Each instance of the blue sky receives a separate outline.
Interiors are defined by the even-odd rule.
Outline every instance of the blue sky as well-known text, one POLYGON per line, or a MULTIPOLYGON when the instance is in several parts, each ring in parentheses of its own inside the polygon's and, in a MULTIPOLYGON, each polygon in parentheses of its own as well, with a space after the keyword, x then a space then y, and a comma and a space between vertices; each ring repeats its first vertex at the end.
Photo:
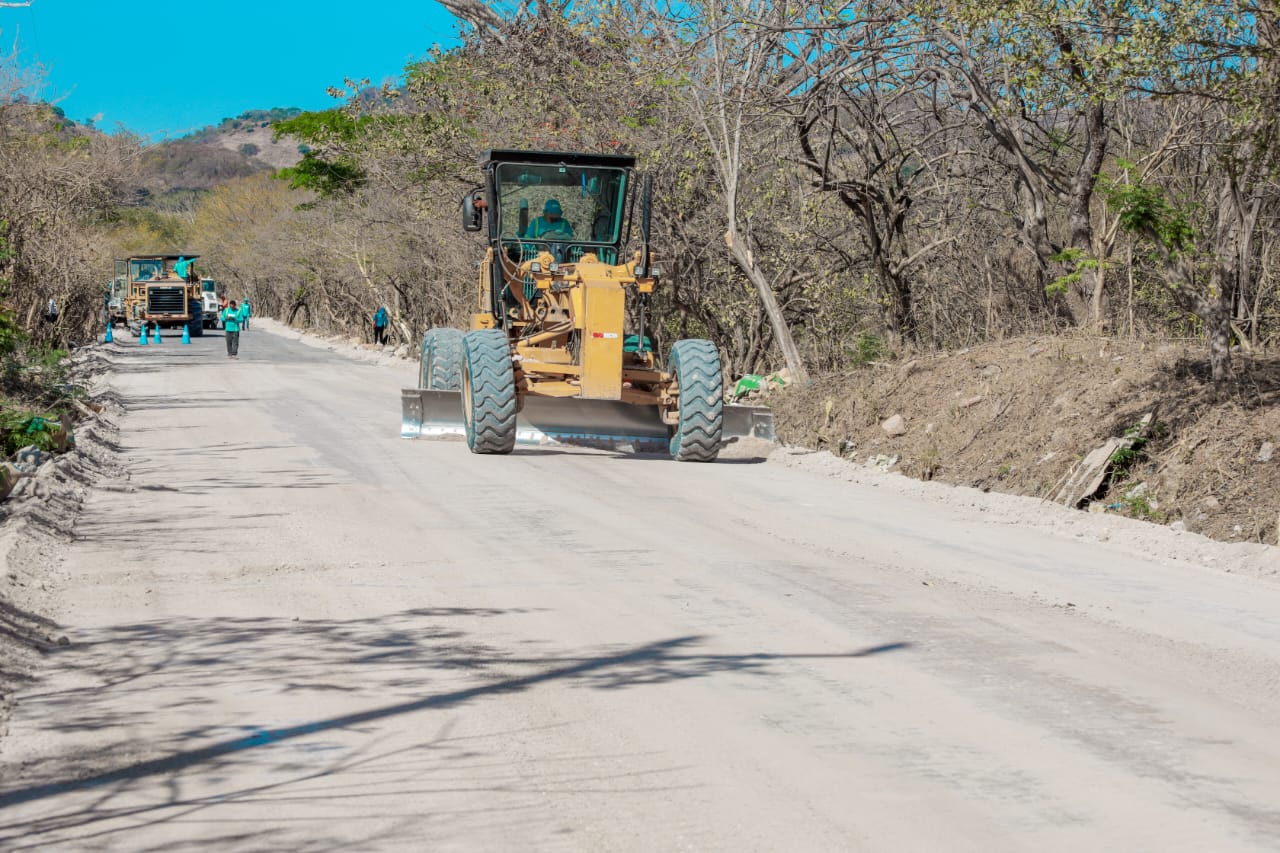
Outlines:
POLYGON ((325 109, 335 105, 325 88, 342 85, 344 78, 369 78, 374 84, 400 76, 407 61, 424 56, 433 45, 456 45, 457 22, 444 8, 428 0, 272 2, 159 2, 152 0, 35 0, 26 8, 0 8, 0 44, 6 53, 17 43, 21 65, 41 64, 45 70, 44 99, 56 102, 72 120, 96 119, 98 128, 110 131, 119 123, 150 138, 179 136, 250 109, 297 106, 306 109, 325 109))

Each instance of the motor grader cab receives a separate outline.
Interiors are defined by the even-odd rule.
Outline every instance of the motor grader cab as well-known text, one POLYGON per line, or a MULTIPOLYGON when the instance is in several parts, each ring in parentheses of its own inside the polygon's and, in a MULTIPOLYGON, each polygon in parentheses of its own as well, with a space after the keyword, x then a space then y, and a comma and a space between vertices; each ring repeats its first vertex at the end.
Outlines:
POLYGON ((147 255, 115 260, 117 278, 123 278, 127 288, 124 303, 125 322, 136 336, 146 325, 158 325, 162 327, 177 327, 187 325, 191 336, 203 335, 203 307, 200 279, 194 265, 197 255, 147 255))
POLYGON ((747 436, 773 441, 773 415, 764 407, 725 405, 719 350, 708 340, 678 340, 660 364, 647 333, 650 297, 661 281, 661 271, 651 258, 649 234, 651 204, 648 180, 637 192, 633 156, 494 150, 480 156, 485 181, 462 200, 465 231, 487 230, 488 245, 477 284, 475 309, 467 332, 449 328, 430 328, 422 339, 418 388, 403 390, 403 437, 464 435, 473 453, 508 453, 518 444, 561 444, 667 453, 681 461, 713 461, 725 443, 747 436), (639 246, 631 251, 631 211, 639 203, 639 246))

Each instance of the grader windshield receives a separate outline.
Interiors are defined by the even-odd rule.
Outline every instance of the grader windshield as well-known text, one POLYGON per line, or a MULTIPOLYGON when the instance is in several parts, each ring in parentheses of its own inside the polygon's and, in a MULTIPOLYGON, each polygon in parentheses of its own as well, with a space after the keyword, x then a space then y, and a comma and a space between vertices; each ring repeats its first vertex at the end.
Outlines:
POLYGON ((617 263, 617 249, 622 233, 627 171, 619 168, 503 163, 496 169, 496 185, 499 201, 499 234, 504 247, 511 254, 528 260, 543 251, 550 251, 562 262, 576 263, 585 253, 594 253, 602 263, 617 263))

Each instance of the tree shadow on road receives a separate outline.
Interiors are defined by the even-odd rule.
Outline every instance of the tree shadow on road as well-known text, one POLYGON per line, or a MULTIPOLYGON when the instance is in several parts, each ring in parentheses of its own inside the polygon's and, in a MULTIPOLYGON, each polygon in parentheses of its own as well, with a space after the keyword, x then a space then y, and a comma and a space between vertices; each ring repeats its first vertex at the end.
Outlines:
MULTIPOLYGON (((457 626, 521 614, 520 610, 440 608, 411 610, 379 618, 342 621, 298 621, 280 618, 160 620, 87 632, 69 647, 56 649, 50 670, 69 672, 77 688, 54 692, 31 691, 21 697, 29 736, 58 744, 62 752, 24 769, 24 780, 0 786, 0 812, 13 809, 0 832, 0 846, 9 849, 85 840, 103 834, 126 833, 148 823, 193 819, 191 814, 218 807, 283 798, 323 809, 328 797, 345 803, 369 783, 401 793, 448 794, 458 783, 490 785, 506 794, 543 784, 532 778, 515 779, 499 748, 510 733, 490 732, 481 744, 448 733, 444 716, 394 726, 400 735, 433 725, 446 729, 417 739, 412 746, 378 750, 388 733, 379 723, 429 711, 452 710, 559 682, 584 689, 614 691, 731 674, 767 678, 788 661, 823 658, 855 659, 909 648, 903 641, 840 653, 782 654, 769 652, 715 653, 704 648, 709 638, 693 634, 638 644, 541 655, 513 654, 488 646, 457 626), (293 719, 228 718, 227 694, 276 696, 266 707, 295 709, 293 719), (105 747, 83 748, 87 732, 119 731, 120 737, 105 747), (306 713, 324 703, 338 710, 328 714, 306 713), (446 772, 449 780, 433 781, 432 773, 446 772), (174 719, 191 723, 175 731, 174 719)), ((662 783, 662 761, 643 772, 620 756, 609 790, 662 783)), ((564 784, 591 785, 601 757, 587 756, 565 771, 564 784)), ((230 849, 242 843, 239 835, 210 839, 202 849, 230 849)), ((296 838, 279 849, 324 849, 297 845, 296 838)), ((254 833, 253 849, 262 849, 265 835, 254 833)))

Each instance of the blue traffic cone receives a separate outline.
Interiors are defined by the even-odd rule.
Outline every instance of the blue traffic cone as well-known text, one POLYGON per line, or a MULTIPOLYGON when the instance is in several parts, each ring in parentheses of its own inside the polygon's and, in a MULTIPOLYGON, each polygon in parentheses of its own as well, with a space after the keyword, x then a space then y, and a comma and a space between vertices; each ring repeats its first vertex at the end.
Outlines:
POLYGON ((152 343, 157 344, 162 344, 161 331, 158 322, 154 327, 154 331, 152 343))
POLYGON ((144 346, 148 345, 148 333, 145 325, 140 328, 138 338, 139 345, 144 346))
POLYGON ((183 328, 181 343, 185 345, 190 345, 190 338, 189 325, 184 325, 183 328))
POLYGON ((109 322, 106 327, 106 330, 104 339, 104 343, 113 343, 113 331, 112 324, 109 322))

